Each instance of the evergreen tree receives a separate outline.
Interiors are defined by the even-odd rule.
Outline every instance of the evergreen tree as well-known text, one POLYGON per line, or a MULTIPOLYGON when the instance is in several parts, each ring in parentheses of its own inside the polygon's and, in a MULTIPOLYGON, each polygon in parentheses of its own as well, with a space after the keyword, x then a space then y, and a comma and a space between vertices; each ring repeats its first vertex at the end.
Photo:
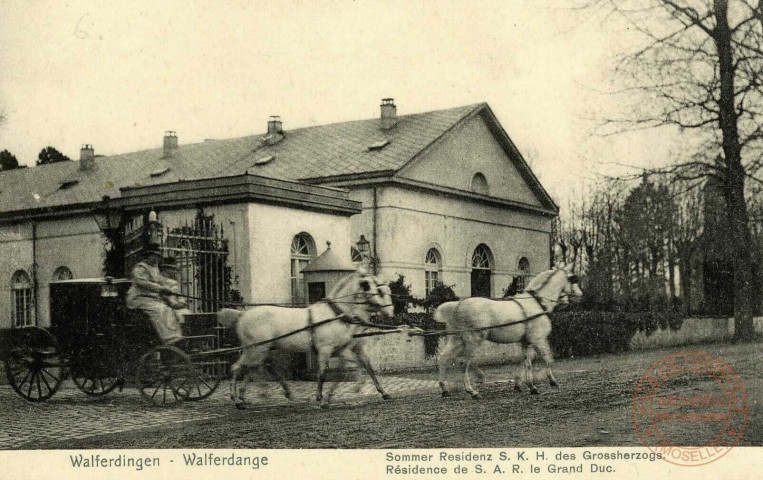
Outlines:
POLYGON ((18 162, 15 156, 7 150, 0 151, 0 171, 9 170, 19 168, 18 162))
POLYGON ((72 161, 69 157, 63 154, 53 147, 49 146, 41 150, 38 155, 38 159, 35 165, 45 165, 65 161, 72 161))

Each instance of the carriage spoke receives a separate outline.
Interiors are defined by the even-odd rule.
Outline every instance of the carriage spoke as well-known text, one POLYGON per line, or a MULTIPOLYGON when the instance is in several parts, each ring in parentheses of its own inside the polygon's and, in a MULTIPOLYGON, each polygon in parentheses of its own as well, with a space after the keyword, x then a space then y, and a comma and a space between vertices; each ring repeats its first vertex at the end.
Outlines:
MULTIPOLYGON (((208 382, 200 375, 196 377, 198 378, 197 379, 203 383, 208 388, 212 388, 208 382)), ((197 385, 198 387, 198 384, 197 385)))
POLYGON ((150 396, 151 399, 154 399, 159 390, 162 386, 161 384, 159 385, 158 385, 154 391, 150 396))
POLYGON ((57 383, 58 383, 62 380, 58 377, 57 377, 51 373, 46 369, 45 369, 41 371, 45 373, 49 376, 57 383))
POLYGON ((31 394, 33 388, 34 382, 34 377, 35 379, 37 374, 36 371, 31 371, 32 377, 30 378, 29 385, 27 393, 27 397, 29 398, 33 398, 31 394))
MULTIPOLYGON (((52 390, 51 386, 50 385, 43 375, 41 374, 38 378, 38 386, 40 378, 45 384, 48 391, 52 390)), ((47 371, 45 370, 41 370, 41 373, 45 373, 47 371)))
POLYGON ((42 391, 40 379, 40 373, 38 372, 36 376, 36 383, 38 395, 37 399, 38 398, 42 398, 42 391))

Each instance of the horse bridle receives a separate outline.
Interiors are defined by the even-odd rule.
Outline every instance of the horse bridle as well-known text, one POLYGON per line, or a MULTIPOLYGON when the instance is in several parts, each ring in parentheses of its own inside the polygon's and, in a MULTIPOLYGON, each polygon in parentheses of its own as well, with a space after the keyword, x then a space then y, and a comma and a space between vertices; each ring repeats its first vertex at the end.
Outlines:
MULTIPOLYGON (((348 323, 357 324, 364 324, 357 316, 348 314, 340 308, 335 299, 325 298, 323 300, 331 309, 338 318, 343 320, 348 323)), ((383 299, 378 287, 388 285, 385 283, 379 283, 373 282, 376 286, 376 292, 370 293, 366 291, 362 292, 366 301, 362 303, 370 307, 369 309, 370 313, 377 313, 386 307, 393 306, 393 304, 377 304, 370 301, 374 296, 378 296, 383 299)), ((338 302, 341 303, 356 303, 354 302, 338 302)))
MULTIPOLYGON (((538 303, 544 311, 549 311, 541 301, 544 300, 554 303, 559 303, 564 298, 568 299, 571 298, 571 294, 564 291, 561 293, 557 299, 553 299, 541 296, 537 294, 537 290, 539 290, 546 286, 557 273, 562 272, 566 273, 565 269, 557 269, 552 274, 547 277, 538 289, 530 290, 526 290, 538 303)), ((567 276, 567 282, 570 284, 577 284, 579 280, 578 276, 574 274, 567 276)))

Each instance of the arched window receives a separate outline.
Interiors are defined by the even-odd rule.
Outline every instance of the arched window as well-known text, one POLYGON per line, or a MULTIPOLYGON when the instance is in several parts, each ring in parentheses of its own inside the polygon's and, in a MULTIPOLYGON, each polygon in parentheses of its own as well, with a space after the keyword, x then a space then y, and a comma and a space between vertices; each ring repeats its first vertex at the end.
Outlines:
POLYGON ((34 322, 33 308, 32 283, 28 274, 22 270, 18 270, 13 275, 11 284, 12 306, 12 313, 13 325, 18 327, 28 325, 32 325, 34 322))
POLYGON ((315 245, 311 236, 306 233, 300 233, 293 238, 291 246, 291 267, 290 271, 291 281, 291 293, 292 303, 296 305, 302 305, 306 303, 302 271, 315 255, 315 245))
POLYGON ((530 266, 529 261, 526 257, 522 257, 518 263, 518 268, 519 274, 517 278, 518 282, 517 285, 519 290, 523 292, 526 287, 530 273, 530 266))
POLYGON ((473 251, 471 266, 472 266, 471 279, 471 296, 491 297, 491 276, 493 265, 493 258, 490 250, 485 244, 481 244, 473 251))
POLYGON ((52 281, 57 281, 70 280, 74 278, 71 270, 64 266, 62 266, 57 268, 54 272, 52 277, 52 281))
POLYGON ((432 248, 428 250, 425 259, 425 294, 427 297, 435 287, 437 283, 442 281, 441 278, 442 263, 440 254, 436 248, 432 248))
POLYGON ((489 195, 489 189, 487 181, 485 176, 481 173, 477 173, 472 177, 471 188, 472 192, 484 195, 489 195))

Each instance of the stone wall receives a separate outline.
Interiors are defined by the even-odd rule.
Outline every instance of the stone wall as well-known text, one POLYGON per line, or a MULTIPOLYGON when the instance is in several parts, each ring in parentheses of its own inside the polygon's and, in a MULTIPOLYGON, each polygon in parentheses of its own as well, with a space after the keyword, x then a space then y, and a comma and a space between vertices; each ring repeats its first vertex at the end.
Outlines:
MULTIPOLYGON (((436 367, 436 356, 426 358, 423 337, 410 337, 405 333, 378 336, 369 340, 368 352, 377 371, 392 371, 436 367)), ((494 364, 512 362, 519 362, 521 355, 519 344, 501 345, 485 341, 478 350, 476 358, 477 364, 494 364)), ((445 346, 445 337, 441 337, 438 352, 445 346)))
MULTIPOLYGON (((644 332, 637 332, 631 342, 631 349, 636 351, 665 347, 727 341, 733 337, 734 330, 733 319, 717 318, 687 318, 679 331, 665 330, 658 330, 647 337, 644 332)), ((423 337, 408 337, 406 333, 399 333, 369 338, 368 352, 377 370, 387 372, 401 370, 436 367, 436 357, 425 358, 425 353, 423 337)), ((522 359, 519 344, 501 345, 490 342, 484 342, 477 351, 476 364, 498 364, 509 363, 516 364, 522 359)), ((763 334, 763 317, 757 317, 755 321, 755 329, 758 334, 763 334)), ((439 351, 444 347, 445 337, 441 337, 439 351)))
MULTIPOLYGON (((679 331, 673 331, 669 329, 655 331, 647 337, 645 332, 638 332, 632 337, 630 345, 632 350, 643 350, 664 347, 697 344, 730 340, 734 334, 734 318, 685 318, 679 331)), ((756 332, 763 335, 763 317, 754 318, 756 332)))

